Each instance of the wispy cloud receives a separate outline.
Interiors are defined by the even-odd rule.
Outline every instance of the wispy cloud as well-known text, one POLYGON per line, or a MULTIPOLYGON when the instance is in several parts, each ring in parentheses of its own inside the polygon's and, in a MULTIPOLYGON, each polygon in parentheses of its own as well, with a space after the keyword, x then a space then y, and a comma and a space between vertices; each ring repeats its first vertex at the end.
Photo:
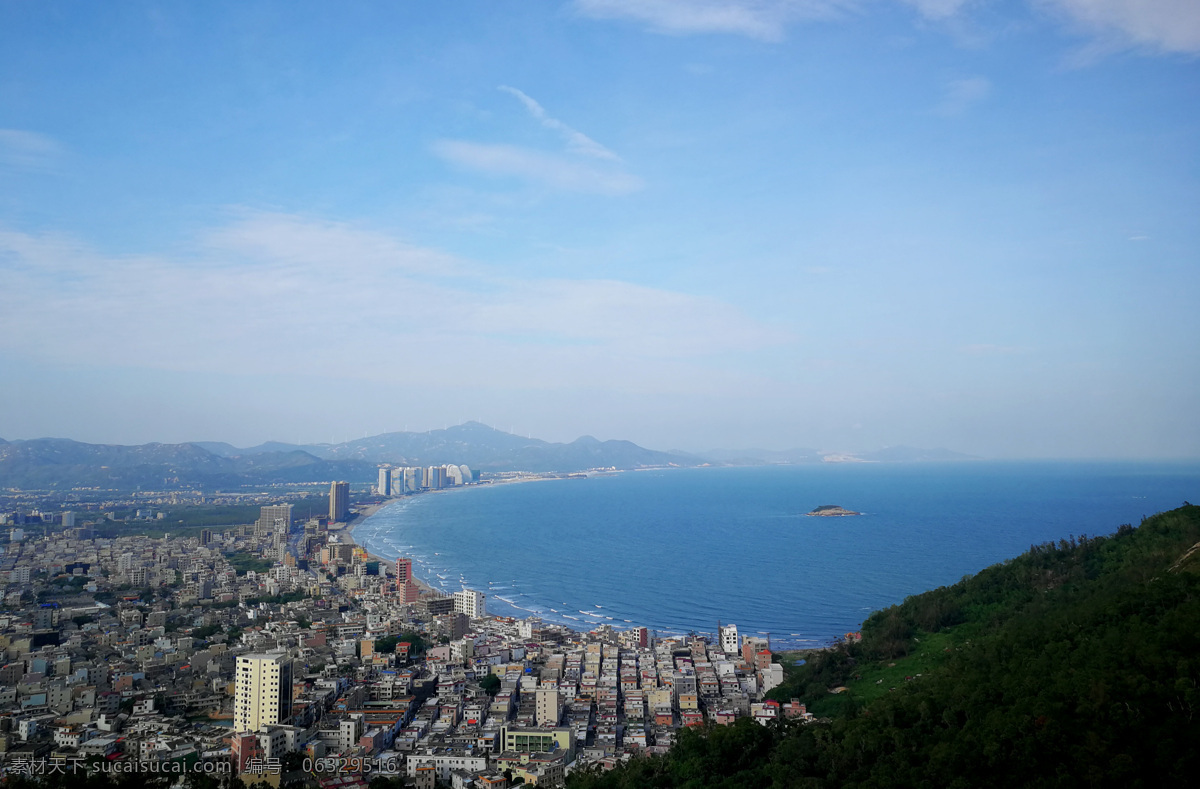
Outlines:
POLYGON ((519 89, 502 84, 497 89, 515 97, 542 126, 557 133, 566 145, 563 153, 541 151, 526 147, 496 143, 485 143, 446 139, 436 141, 431 148, 435 155, 462 169, 495 177, 514 177, 561 191, 610 195, 621 195, 642 189, 642 180, 624 171, 621 157, 582 132, 549 115, 540 103, 519 89))
POLYGON ((1098 46, 1103 49, 1138 47, 1161 53, 1200 54, 1200 3, 1195 0, 1033 0, 1035 4, 1099 39, 1098 46))
MULTIPOLYGON (((828 19, 859 12, 868 5, 862 0, 573 0, 572 6, 579 15, 594 19, 630 20, 644 24, 651 31, 672 35, 715 34, 739 35, 766 41, 781 41, 790 25, 807 20, 828 19)), ((1094 37, 1082 59, 1133 47, 1161 53, 1200 54, 1200 3, 1195 0, 1028 0, 1030 5, 1039 8, 1066 25, 1094 37)), ((969 0, 898 0, 916 10, 924 19, 953 25, 965 20, 973 3, 969 0)))
POLYGON ((56 141, 45 135, 27 130, 9 129, 0 129, 0 163, 25 168, 40 168, 52 164, 61 153, 62 148, 56 141))
POLYGON ((0 230, 0 292, 15 295, 0 313, 0 353, 60 364, 114 365, 189 372, 282 374, 302 369, 343 369, 356 348, 389 348, 405 364, 367 367, 346 373, 392 383, 556 388, 583 385, 673 392, 712 381, 707 359, 777 346, 790 338, 717 299, 612 280, 520 279, 431 249, 415 247, 387 234, 346 224, 289 215, 250 213, 200 236, 184 257, 106 256, 70 239, 0 230))
POLYGON ((494 176, 518 177, 564 191, 613 195, 625 194, 640 189, 643 185, 641 179, 622 171, 591 165, 563 155, 542 152, 517 146, 479 143, 457 140, 441 140, 434 143, 432 150, 438 156, 462 168, 494 176))
POLYGON ((966 78, 951 80, 945 86, 942 100, 936 109, 939 114, 947 116, 952 116, 961 114, 987 97, 991 91, 991 82, 983 77, 975 76, 966 78))
POLYGON ((324 266, 342 257, 352 257, 358 266, 372 267, 382 275, 389 276, 397 272, 421 272, 424 276, 462 274, 462 263, 447 255, 408 244, 393 236, 345 223, 280 213, 238 210, 239 219, 203 235, 204 247, 219 253, 221 258, 227 261, 245 258, 261 261, 271 261, 278 266, 307 269, 324 266))
POLYGON ((560 120, 550 117, 538 102, 520 90, 509 86, 501 85, 498 89, 516 97, 526 108, 533 117, 540 121, 543 126, 559 133, 565 139, 569 151, 591 157, 620 162, 620 157, 610 150, 560 120))
POLYGON ((856 5, 852 0, 575 0, 573 7, 583 16, 599 19, 628 19, 643 23, 656 32, 679 35, 712 33, 740 35, 767 41, 779 41, 784 37, 787 25, 800 20, 828 18, 856 5))

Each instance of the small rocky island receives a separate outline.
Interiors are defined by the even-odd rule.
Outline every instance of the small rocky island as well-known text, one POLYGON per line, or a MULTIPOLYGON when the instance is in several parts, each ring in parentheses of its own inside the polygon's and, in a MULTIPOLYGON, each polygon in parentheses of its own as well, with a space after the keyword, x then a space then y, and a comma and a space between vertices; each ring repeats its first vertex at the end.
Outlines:
POLYGON ((830 517, 851 516, 860 515, 861 513, 846 509, 840 506, 832 505, 821 505, 806 514, 809 516, 819 516, 830 517))

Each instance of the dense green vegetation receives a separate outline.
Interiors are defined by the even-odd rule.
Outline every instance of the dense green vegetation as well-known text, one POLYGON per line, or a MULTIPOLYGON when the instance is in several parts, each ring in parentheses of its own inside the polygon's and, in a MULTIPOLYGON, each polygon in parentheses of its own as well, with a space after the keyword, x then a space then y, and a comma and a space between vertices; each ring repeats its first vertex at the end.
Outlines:
POLYGON ((246 598, 242 601, 247 605, 256 605, 260 603, 264 603, 268 605, 280 605, 293 602, 297 602, 308 597, 307 593, 303 590, 295 590, 275 595, 266 595, 255 597, 246 598))
POLYGON ((410 656, 413 656, 424 653, 430 645, 422 635, 415 631, 410 630, 402 631, 397 637, 397 643, 405 642, 410 644, 409 651, 410 656))
POLYGON ((181 538, 198 537, 204 527, 196 526, 185 526, 165 520, 153 519, 149 520, 113 521, 104 520, 98 523, 93 527, 95 537, 110 539, 133 536, 143 536, 156 539, 160 539, 169 534, 172 538, 181 538))
MULTIPOLYGON (((95 536, 110 538, 125 536, 142 535, 159 538, 166 534, 176 537, 198 537, 204 528, 218 532, 255 523, 261 513, 261 504, 251 504, 193 504, 153 507, 156 513, 161 512, 162 518, 135 520, 136 508, 117 508, 111 512, 117 520, 102 519, 94 526, 95 536)), ((314 517, 324 517, 328 511, 328 497, 322 493, 291 500, 294 516, 301 521, 314 517)))
POLYGON ((242 576, 251 570, 260 573, 269 570, 274 566, 274 562, 265 560, 258 557, 253 554, 241 551, 225 555, 226 559, 238 576, 242 576))
POLYGON ((164 508, 163 520, 180 527, 195 528, 206 528, 229 527, 254 523, 260 515, 260 506, 256 504, 205 504, 201 505, 183 505, 164 508))
POLYGON ((375 653, 394 653, 399 640, 396 636, 387 636, 376 640, 372 643, 375 653))
POLYGON ((206 528, 219 531, 241 525, 254 523, 259 516, 260 506, 254 505, 205 504, 201 505, 176 505, 153 509, 162 513, 162 518, 135 520, 135 508, 115 509, 113 513, 118 520, 103 519, 94 526, 95 536, 111 538, 123 536, 142 535, 158 538, 168 534, 174 537, 198 537, 201 531, 206 528))
POLYGON ((607 774, 573 774, 567 784, 573 789, 598 787, 1039 786, 1191 786, 1200 765, 1196 744, 1200 737, 1200 507, 1188 505, 1103 538, 1079 537, 1034 547, 1024 555, 872 615, 863 626, 862 641, 808 654, 773 696, 798 697, 832 717, 809 726, 790 722, 764 727, 744 719, 733 726, 684 731, 667 757, 637 760, 607 774), (831 697, 830 689, 844 686, 850 690, 831 697))

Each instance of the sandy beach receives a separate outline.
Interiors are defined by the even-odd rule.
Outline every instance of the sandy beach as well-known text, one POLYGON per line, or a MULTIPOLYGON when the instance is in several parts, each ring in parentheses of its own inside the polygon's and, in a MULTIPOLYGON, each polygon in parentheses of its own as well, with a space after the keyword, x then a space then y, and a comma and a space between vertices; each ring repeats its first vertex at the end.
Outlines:
MULTIPOLYGON (((342 533, 345 539, 356 544, 353 533, 355 528, 367 519, 385 507, 395 502, 395 500, 389 500, 383 502, 357 506, 355 510, 358 514, 342 533)), ((434 594, 441 595, 442 593, 418 577, 414 574, 411 578, 418 586, 422 595, 434 594)), ((368 558, 372 561, 378 561, 382 565, 395 566, 395 559, 389 559, 373 553, 368 549, 368 558)))

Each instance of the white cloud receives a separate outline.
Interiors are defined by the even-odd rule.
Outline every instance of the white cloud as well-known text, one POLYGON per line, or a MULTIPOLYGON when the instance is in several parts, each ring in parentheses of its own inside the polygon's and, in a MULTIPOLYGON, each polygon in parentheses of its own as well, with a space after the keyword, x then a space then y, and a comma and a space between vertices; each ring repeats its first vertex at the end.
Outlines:
POLYGON ((600 19, 629 19, 644 23, 657 32, 679 35, 713 33, 741 35, 767 41, 781 40, 789 23, 800 20, 828 18, 857 4, 850 0, 575 0, 573 7, 583 16, 600 19))
POLYGON ((1111 45, 1138 46, 1161 52, 1193 54, 1200 53, 1200 3, 1195 0, 1034 0, 1038 4, 1111 45))
POLYGON ((25 130, 11 129, 0 129, 0 163, 31 168, 42 167, 51 163, 61 154, 61 146, 54 140, 46 135, 25 130))
POLYGON ((461 268, 461 263, 446 255, 409 245, 389 235, 357 227, 347 223, 305 218, 288 214, 246 211, 241 219, 204 235, 204 244, 219 253, 232 254, 252 259, 273 261, 279 265, 291 267, 323 267, 336 260, 354 260, 354 267, 367 267, 389 274, 399 271, 420 272, 425 275, 453 273, 461 268))
POLYGON ((643 183, 640 179, 627 173, 586 164, 562 155, 551 154, 511 145, 477 143, 455 140, 439 140, 433 146, 433 152, 440 157, 462 168, 494 176, 514 176, 564 191, 613 195, 625 194, 640 189, 643 183))
POLYGON ((620 162, 620 157, 594 140, 557 119, 550 117, 539 103, 517 88, 501 85, 498 89, 514 96, 523 104, 533 117, 540 121, 543 126, 561 134, 567 143, 569 151, 586 156, 620 162))
MULTIPOLYGON (((131 367, 208 374, 279 374, 324 370, 386 384, 559 389, 585 385, 610 390, 674 392, 717 386, 708 365, 720 356, 779 346, 791 339, 719 300, 612 280, 520 279, 433 250, 411 246, 386 234, 345 224, 285 215, 246 213, 236 221, 202 235, 185 257, 105 256, 69 239, 0 230, 0 293, 7 295, 0 316, 0 356, 22 357, 53 366, 131 367)), ((738 376, 732 373, 719 387, 736 387, 738 376)))
MULTIPOLYGON (((573 0, 572 7, 582 16, 597 19, 625 19, 642 23, 655 32, 678 35, 719 33, 745 36, 766 41, 782 41, 789 25, 806 20, 827 19, 864 8, 864 0, 573 0)), ((1134 46, 1165 53, 1200 54, 1200 3, 1195 0, 1029 0, 1031 5, 1098 39, 1091 50, 1105 52, 1134 46)), ((951 23, 962 20, 972 0, 898 0, 932 21, 951 23)))
POLYGON ((961 114, 987 97, 991 90, 991 82, 985 78, 976 76, 967 78, 952 80, 946 84, 943 98, 938 107, 939 114, 950 116, 961 114))

